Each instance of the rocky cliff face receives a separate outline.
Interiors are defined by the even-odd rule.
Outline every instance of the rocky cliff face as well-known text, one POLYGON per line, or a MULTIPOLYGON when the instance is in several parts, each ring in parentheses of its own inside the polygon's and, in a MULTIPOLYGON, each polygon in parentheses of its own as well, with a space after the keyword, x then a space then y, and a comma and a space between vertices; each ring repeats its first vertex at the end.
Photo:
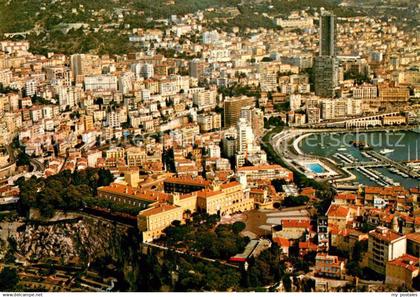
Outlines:
POLYGON ((122 276, 127 283, 127 290, 136 290, 136 282, 139 270, 138 263, 139 240, 136 229, 127 225, 117 223, 98 217, 82 214, 78 214, 76 218, 71 220, 40 223, 31 222, 20 228, 15 236, 17 244, 17 252, 29 261, 44 261, 48 259, 57 259, 64 264, 76 263, 85 266, 98 262, 114 264, 118 272, 122 272, 122 276))

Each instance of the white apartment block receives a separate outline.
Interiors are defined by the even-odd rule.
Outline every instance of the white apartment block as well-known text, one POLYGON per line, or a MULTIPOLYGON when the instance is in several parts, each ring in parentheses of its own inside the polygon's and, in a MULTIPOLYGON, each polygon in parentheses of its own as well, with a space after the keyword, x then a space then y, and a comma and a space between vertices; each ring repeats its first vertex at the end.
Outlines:
POLYGON ((406 253, 406 236, 398 233, 392 230, 385 227, 377 227, 376 229, 369 232, 368 245, 368 254, 369 256, 368 267, 380 274, 385 274, 386 268, 386 263, 399 257, 406 253))
POLYGON ((37 81, 34 79, 30 79, 32 80, 27 80, 25 83, 25 92, 26 96, 32 97, 33 96, 36 94, 37 85, 38 85, 37 81))
POLYGON ((208 109, 214 108, 216 106, 217 92, 215 91, 208 90, 203 92, 195 93, 193 95, 193 104, 196 105, 199 110, 208 109))
POLYGON ((373 99, 378 97, 378 90, 376 86, 372 86, 366 85, 368 86, 361 86, 352 88, 353 96, 354 98, 359 99, 373 99))
POLYGON ((116 91, 118 87, 118 81, 116 76, 108 75, 100 75, 96 76, 86 76, 84 79, 85 90, 88 91, 116 91))

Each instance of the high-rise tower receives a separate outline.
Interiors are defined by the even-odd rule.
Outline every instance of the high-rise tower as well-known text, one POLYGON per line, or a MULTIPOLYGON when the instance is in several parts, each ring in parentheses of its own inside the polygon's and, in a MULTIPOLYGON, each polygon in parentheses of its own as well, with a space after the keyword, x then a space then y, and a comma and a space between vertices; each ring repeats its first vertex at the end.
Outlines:
POLYGON ((336 30, 336 24, 334 15, 328 12, 323 12, 320 17, 320 51, 319 55, 322 56, 331 56, 331 57, 335 56, 336 30))
POLYGON ((314 79, 315 95, 323 97, 335 97, 335 90, 338 84, 338 71, 339 67, 335 52, 336 38, 335 39, 336 30, 335 16, 328 12, 322 12, 320 19, 320 47, 319 56, 315 57, 314 66, 315 77, 314 79))

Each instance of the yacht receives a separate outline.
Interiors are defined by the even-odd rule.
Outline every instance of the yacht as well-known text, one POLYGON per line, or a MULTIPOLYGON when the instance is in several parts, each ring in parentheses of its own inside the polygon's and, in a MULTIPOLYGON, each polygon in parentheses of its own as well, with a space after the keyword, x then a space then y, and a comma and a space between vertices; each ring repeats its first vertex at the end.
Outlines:
POLYGON ((388 149, 387 148, 380 150, 379 153, 384 155, 389 153, 394 152, 394 149, 388 149))
POLYGON ((348 149, 344 147, 340 147, 336 150, 339 151, 345 151, 348 149))

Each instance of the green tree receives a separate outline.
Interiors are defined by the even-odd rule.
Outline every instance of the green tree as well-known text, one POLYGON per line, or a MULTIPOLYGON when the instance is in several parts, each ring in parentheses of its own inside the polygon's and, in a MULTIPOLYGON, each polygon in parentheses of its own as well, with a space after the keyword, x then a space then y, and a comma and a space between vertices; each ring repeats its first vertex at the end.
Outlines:
POLYGON ((283 204, 284 206, 288 207, 292 207, 306 205, 306 204, 309 200, 310 199, 306 196, 301 195, 297 196, 289 196, 284 199, 283 204))
POLYGON ((271 183, 274 187, 277 193, 278 192, 282 192, 283 190, 282 186, 287 184, 287 182, 283 179, 273 179, 271 182, 271 183))
POLYGON ((243 222, 239 221, 232 224, 232 230, 235 234, 239 234, 241 232, 246 228, 246 224, 243 222))
POLYGON ((350 275, 361 277, 363 273, 363 272, 358 263, 359 262, 353 261, 351 261, 347 263, 346 266, 347 273, 350 275))
POLYGON ((17 272, 15 268, 4 267, 2 271, 0 273, 0 291, 7 292, 14 291, 16 287, 19 280, 17 272))

